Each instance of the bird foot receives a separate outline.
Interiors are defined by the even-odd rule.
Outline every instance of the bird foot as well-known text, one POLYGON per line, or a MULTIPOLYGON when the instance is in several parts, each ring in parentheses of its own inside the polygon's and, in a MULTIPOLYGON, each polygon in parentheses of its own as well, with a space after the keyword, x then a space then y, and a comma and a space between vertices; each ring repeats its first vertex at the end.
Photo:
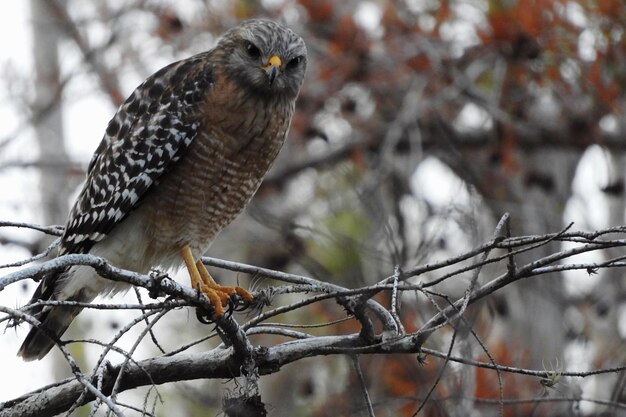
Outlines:
POLYGON ((201 283, 196 287, 198 292, 208 297, 214 309, 208 312, 205 308, 198 307, 196 313, 198 320, 205 324, 208 324, 215 321, 226 314, 233 311, 236 304, 241 300, 244 302, 244 305, 249 305, 254 298, 249 292, 242 288, 234 286, 223 286, 216 284, 212 286, 201 283), (229 306, 231 307, 227 310, 224 309, 229 306))
POLYGON ((224 308, 235 303, 236 303, 238 297, 246 303, 250 303, 254 298, 249 292, 242 288, 237 286, 222 286, 214 282, 212 283, 207 283, 201 269, 199 268, 202 278, 202 282, 198 283, 196 287, 199 293, 204 294, 211 302, 214 308, 214 319, 223 316, 225 311, 224 308))
POLYGON ((246 303, 250 303, 254 298, 249 292, 242 288, 237 286, 223 286, 216 283, 200 260, 195 263, 190 248, 185 246, 181 252, 190 275, 192 288, 196 289, 199 293, 203 294, 207 297, 214 308, 213 316, 208 319, 209 315, 204 311, 198 313, 198 318, 202 317, 201 322, 207 322, 204 320, 213 321, 223 316, 225 312, 225 307, 236 304, 237 298, 241 299, 246 303))

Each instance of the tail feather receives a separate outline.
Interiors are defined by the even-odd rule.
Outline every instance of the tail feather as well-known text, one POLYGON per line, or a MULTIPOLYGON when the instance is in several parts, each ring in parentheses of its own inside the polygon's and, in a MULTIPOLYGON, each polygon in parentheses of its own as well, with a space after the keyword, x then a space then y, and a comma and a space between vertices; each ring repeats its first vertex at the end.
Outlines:
POLYGON ((18 356, 20 356, 26 361, 30 361, 42 359, 52 348, 55 343, 54 339, 58 340, 66 330, 74 318, 75 318, 83 308, 77 307, 54 306, 43 309, 38 318, 41 323, 41 327, 33 327, 28 334, 18 352, 18 356))
MULTIPOLYGON (((82 307, 48 306, 41 305, 30 309, 29 313, 40 321, 41 326, 33 326, 21 346, 17 354, 27 361, 37 360, 41 359, 51 350, 55 343, 67 329, 72 321, 81 311, 82 307)), ((52 272, 44 275, 39 285, 35 291, 29 304, 42 300, 55 300, 64 285, 71 276, 73 269, 69 268, 64 270, 52 272)), ((81 293, 72 295, 72 301, 92 301, 81 293)))

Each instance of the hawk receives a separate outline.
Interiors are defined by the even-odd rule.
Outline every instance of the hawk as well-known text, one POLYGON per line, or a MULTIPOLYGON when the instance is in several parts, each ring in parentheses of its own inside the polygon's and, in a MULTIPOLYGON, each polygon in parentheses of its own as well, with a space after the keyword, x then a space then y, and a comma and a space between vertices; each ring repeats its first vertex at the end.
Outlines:
MULTIPOLYGON (((307 53, 303 39, 292 30, 273 21, 256 19, 246 21, 224 33, 213 49, 168 65, 146 79, 118 109, 88 166, 86 181, 69 215, 59 249, 59 254, 88 253, 106 258, 112 265, 142 273, 156 267, 165 269, 186 266, 191 279, 191 286, 208 296, 215 309, 214 318, 223 315, 229 299, 235 294, 248 301, 253 297, 243 288, 219 286, 198 259, 208 249, 218 233, 242 211, 253 196, 281 148, 288 132, 296 101, 306 71, 307 53)), ((109 295, 128 289, 128 284, 115 282, 99 277, 91 267, 73 266, 66 270, 44 275, 30 302, 41 300, 66 300, 90 302, 98 295, 109 295)), ((17 354, 27 361, 43 358, 55 343, 47 334, 59 338, 80 311, 81 307, 38 306, 32 312, 45 330, 33 326, 17 354)))

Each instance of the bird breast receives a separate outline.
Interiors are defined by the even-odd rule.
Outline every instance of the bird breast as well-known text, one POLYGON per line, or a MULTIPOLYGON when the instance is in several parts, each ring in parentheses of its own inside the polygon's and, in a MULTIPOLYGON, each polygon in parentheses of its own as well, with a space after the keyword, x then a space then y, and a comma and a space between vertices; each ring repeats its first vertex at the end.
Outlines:
POLYGON ((189 245, 195 256, 200 256, 206 251, 217 234, 241 212, 257 190, 263 178, 273 163, 285 140, 293 111, 293 103, 237 96, 225 88, 220 90, 219 83, 208 99, 211 104, 201 116, 200 131, 182 158, 154 189, 142 206, 141 212, 151 243, 145 255, 149 258, 173 257, 185 245, 189 245))

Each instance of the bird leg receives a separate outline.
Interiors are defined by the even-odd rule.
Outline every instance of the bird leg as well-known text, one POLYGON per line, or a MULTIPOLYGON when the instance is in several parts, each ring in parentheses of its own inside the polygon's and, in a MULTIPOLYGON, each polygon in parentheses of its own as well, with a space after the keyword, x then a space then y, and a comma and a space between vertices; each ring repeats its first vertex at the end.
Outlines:
POLYGON ((253 296, 247 291, 242 288, 234 286, 222 286, 216 283, 207 270, 203 263, 199 260, 195 262, 190 248, 186 244, 181 251, 182 256, 190 275, 191 283, 192 287, 207 296, 215 309, 215 317, 221 317, 224 313, 224 307, 227 306, 231 295, 236 294, 248 302, 253 300, 253 296))

